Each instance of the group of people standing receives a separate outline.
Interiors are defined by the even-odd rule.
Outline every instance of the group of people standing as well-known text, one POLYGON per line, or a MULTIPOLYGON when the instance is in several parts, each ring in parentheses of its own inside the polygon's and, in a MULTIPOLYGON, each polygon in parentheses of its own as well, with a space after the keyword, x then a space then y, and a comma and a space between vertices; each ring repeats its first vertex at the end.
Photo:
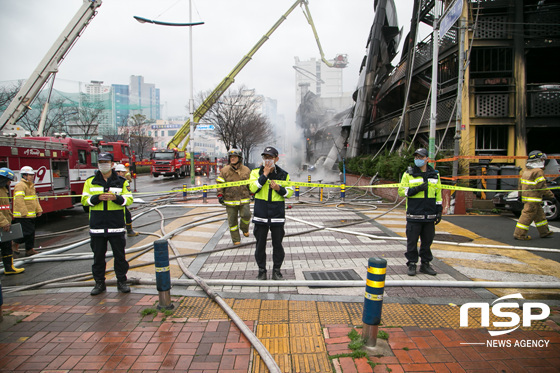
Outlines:
MULTIPOLYGON (((217 189, 218 201, 226 207, 231 238, 234 245, 241 244, 241 235, 248 237, 251 218, 250 202, 254 198, 253 233, 256 241, 255 258, 258 268, 258 280, 267 280, 266 248, 267 236, 271 232, 272 250, 272 280, 283 280, 281 269, 286 254, 282 244, 285 234, 285 199, 293 196, 293 187, 281 183, 291 181, 288 172, 278 166, 279 154, 275 147, 267 146, 262 153, 262 164, 257 168, 251 170, 243 164, 243 153, 237 149, 231 149, 228 153, 228 163, 222 170, 216 181, 224 185, 217 189), (234 183, 248 180, 248 183, 234 183)), ((134 203, 129 183, 131 174, 124 164, 114 165, 112 153, 100 153, 98 157, 98 171, 85 181, 81 201, 89 211, 90 244, 94 255, 92 270, 95 285, 90 295, 97 295, 105 291, 106 253, 110 242, 114 257, 114 268, 119 292, 127 293, 131 290, 126 282, 129 265, 125 255, 126 235, 130 237, 138 235, 132 228, 131 214, 127 207, 134 203)), ((406 197, 406 228, 407 244, 405 256, 408 276, 414 276, 417 272, 417 264, 420 259, 419 272, 434 276, 438 274, 430 264, 433 259, 431 247, 435 234, 435 226, 441 221, 443 209, 440 177, 438 172, 428 164, 428 150, 419 147, 414 153, 414 164, 404 172, 398 192, 400 196, 406 197)), ((5 275, 21 274, 25 269, 14 267, 13 258, 19 256, 19 244, 25 244, 25 256, 35 255, 35 220, 43 211, 37 197, 34 183, 35 171, 28 165, 20 170, 20 181, 15 185, 13 193, 13 214, 10 208, 10 184, 17 180, 14 172, 7 168, 0 168, 0 227, 3 232, 9 232, 13 223, 21 224, 23 237, 13 241, 3 239, 0 243, 5 275)), ((541 206, 543 198, 554 200, 554 195, 546 188, 543 170, 546 154, 533 150, 529 155, 526 167, 521 176, 522 200, 525 206, 514 233, 516 239, 525 240, 532 239, 527 234, 530 223, 534 221, 541 237, 552 237, 541 206)))

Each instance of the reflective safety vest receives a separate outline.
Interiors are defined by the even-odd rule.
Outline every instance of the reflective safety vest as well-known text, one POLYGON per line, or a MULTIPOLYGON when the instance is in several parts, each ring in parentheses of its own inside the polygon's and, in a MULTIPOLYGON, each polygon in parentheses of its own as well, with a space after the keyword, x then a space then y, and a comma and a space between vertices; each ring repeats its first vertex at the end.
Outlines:
POLYGON ((13 214, 14 218, 36 218, 38 213, 42 213, 43 211, 37 198, 37 194, 33 183, 23 179, 14 186, 14 203, 13 214))
POLYGON ((520 181, 522 191, 521 196, 522 202, 527 203, 527 202, 540 203, 543 201, 543 197, 549 199, 553 199, 554 195, 550 189, 546 189, 546 180, 544 176, 544 171, 540 168, 527 168, 523 170, 520 181))
POLYGON ((95 175, 87 179, 84 186, 81 199, 83 206, 89 207, 90 235, 112 235, 123 234, 126 232, 125 223, 125 206, 133 204, 133 197, 129 190, 128 182, 125 178, 119 177, 114 170, 110 176, 106 181, 100 171, 97 171, 95 175), (116 197, 115 201, 101 201, 98 196, 104 193, 114 193, 116 197))
POLYGON ((263 167, 254 169, 251 173, 249 187, 252 193, 255 193, 255 198, 253 218, 253 224, 284 225, 285 221, 285 198, 290 198, 294 191, 292 186, 286 187, 281 186, 278 192, 270 187, 270 180, 279 180, 290 181, 289 174, 278 166, 266 177, 263 173, 263 167))
POLYGON ((409 167, 402 177, 401 183, 409 186, 400 186, 398 190, 399 197, 407 197, 406 201, 407 221, 414 222, 428 222, 435 221, 437 214, 442 212, 442 205, 441 182, 439 172, 435 170, 428 164, 426 172, 422 172, 417 166, 409 167), (427 181, 428 185, 427 191, 421 191, 411 196, 408 195, 408 189, 420 185, 427 181))

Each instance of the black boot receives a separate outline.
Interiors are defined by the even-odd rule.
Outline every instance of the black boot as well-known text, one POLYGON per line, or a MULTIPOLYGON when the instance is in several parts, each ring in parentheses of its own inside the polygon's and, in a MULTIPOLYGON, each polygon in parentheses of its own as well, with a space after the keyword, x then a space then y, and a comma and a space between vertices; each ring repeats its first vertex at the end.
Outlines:
POLYGON ((416 275, 416 271, 417 265, 415 263, 412 263, 408 264, 408 269, 407 274, 410 276, 414 276, 416 275))
POLYGON ((130 224, 126 224, 127 236, 130 237, 134 237, 139 235, 139 233, 134 231, 132 228, 131 222, 130 224))
POLYGON ((104 282, 96 282, 95 287, 91 290, 90 295, 94 296, 106 291, 106 286, 104 282))
POLYGON ((4 266, 5 275, 13 275, 21 273, 25 271, 25 269, 23 268, 16 268, 13 264, 13 257, 11 254, 7 254, 9 255, 2 256, 2 258, 4 266))
POLYGON ((420 268, 419 272, 430 275, 434 276, 437 275, 437 272, 431 267, 429 263, 422 263, 420 267, 420 268))
POLYGON ((118 281, 117 284, 117 290, 122 293, 128 293, 130 292, 130 288, 126 281, 118 281))
POLYGON ((273 269, 272 279, 275 280, 283 280, 283 275, 281 274, 280 269, 273 269))
POLYGON ((260 280, 267 280, 267 273, 266 269, 264 270, 259 270, 259 273, 257 279, 260 280))

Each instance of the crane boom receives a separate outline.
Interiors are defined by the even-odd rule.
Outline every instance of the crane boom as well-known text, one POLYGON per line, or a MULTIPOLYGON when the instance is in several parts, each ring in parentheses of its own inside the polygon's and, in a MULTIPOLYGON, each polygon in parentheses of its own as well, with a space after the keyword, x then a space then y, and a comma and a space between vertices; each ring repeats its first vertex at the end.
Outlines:
MULTIPOLYGON (((299 4, 308 2, 306 0, 296 0, 294 4, 284 13, 272 27, 239 62, 234 68, 219 84, 210 94, 198 108, 194 111, 193 116, 194 126, 196 129, 196 125, 213 105, 218 101, 223 94, 234 82, 237 75, 245 66, 249 62, 253 56, 268 39, 272 34, 283 22, 287 17, 299 4)), ((168 148, 179 148, 184 151, 190 139, 190 118, 177 132, 168 144, 168 148), (179 145, 186 139, 182 147, 179 145)))
POLYGON ((19 91, 0 118, 0 130, 7 126, 10 129, 30 105, 45 84, 52 75, 58 71, 58 67, 61 63, 70 49, 96 14, 97 9, 101 4, 102 0, 83 0, 83 3, 73 18, 61 34, 25 83, 24 83, 19 91))

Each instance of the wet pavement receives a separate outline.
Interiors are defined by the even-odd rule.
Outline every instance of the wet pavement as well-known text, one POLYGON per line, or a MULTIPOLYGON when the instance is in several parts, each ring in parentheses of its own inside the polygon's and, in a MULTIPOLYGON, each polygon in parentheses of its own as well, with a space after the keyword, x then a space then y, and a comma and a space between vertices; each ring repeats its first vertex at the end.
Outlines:
MULTIPOLYGON (((224 211, 210 199, 206 206, 197 201, 177 207, 160 208, 165 216, 181 216, 164 222, 166 233, 189 222, 197 225, 173 238, 170 255, 189 255, 177 259, 194 274, 208 280, 229 280, 228 284, 211 286, 260 340, 283 372, 365 372, 436 371, 557 372, 560 365, 559 289, 496 289, 455 287, 449 285, 460 281, 522 281, 560 284, 560 264, 527 251, 439 244, 433 246, 437 276, 407 276, 404 255, 404 209, 387 205, 372 209, 315 204, 294 204, 287 212, 283 282, 269 280, 256 287, 235 281, 254 280, 257 274, 252 234, 241 242, 247 246, 233 247, 223 215, 207 223, 198 219, 224 211), (491 303, 501 296, 516 293, 550 307, 551 316, 501 336, 491 336, 488 330, 505 330, 493 327, 481 328, 481 312, 471 308, 467 328, 459 325, 461 305, 470 302, 491 303), (365 283, 369 257, 385 258, 388 263, 380 329, 386 333, 388 340, 378 339, 378 345, 387 344, 387 350, 362 357, 350 344, 353 329, 361 334, 365 283), (332 288, 291 285, 314 277, 318 273, 328 274, 327 281, 339 281, 340 276, 364 285, 332 288), (415 286, 429 281, 441 282, 440 286, 415 286), (406 286, 392 286, 398 281, 409 281, 406 286), (331 228, 312 231, 317 225, 331 228)), ((109 286, 108 292, 96 297, 89 296, 90 287, 61 286, 46 289, 4 294, 4 321, 0 326, 0 370, 37 372, 124 371, 253 372, 268 371, 259 355, 223 310, 196 286, 175 284, 171 291, 174 309, 165 313, 156 309, 159 298, 154 285, 148 283, 155 278, 154 265, 131 268, 129 278, 140 279, 146 285, 133 285, 131 294, 119 294, 114 286, 109 286)), ((485 244, 499 244, 452 224, 450 218, 437 226, 438 237, 455 237, 454 241, 485 244)), ((154 261, 151 252, 128 254, 132 266, 154 261)), ((169 265, 172 281, 186 279, 177 261, 173 259, 169 265)), ((128 240, 131 250, 154 240, 153 236, 142 235, 128 240)), ((134 225, 155 220, 153 215, 139 218, 134 225)), ((522 309, 506 308, 523 319, 522 309)), ((492 315, 490 321, 502 320, 492 315)))

